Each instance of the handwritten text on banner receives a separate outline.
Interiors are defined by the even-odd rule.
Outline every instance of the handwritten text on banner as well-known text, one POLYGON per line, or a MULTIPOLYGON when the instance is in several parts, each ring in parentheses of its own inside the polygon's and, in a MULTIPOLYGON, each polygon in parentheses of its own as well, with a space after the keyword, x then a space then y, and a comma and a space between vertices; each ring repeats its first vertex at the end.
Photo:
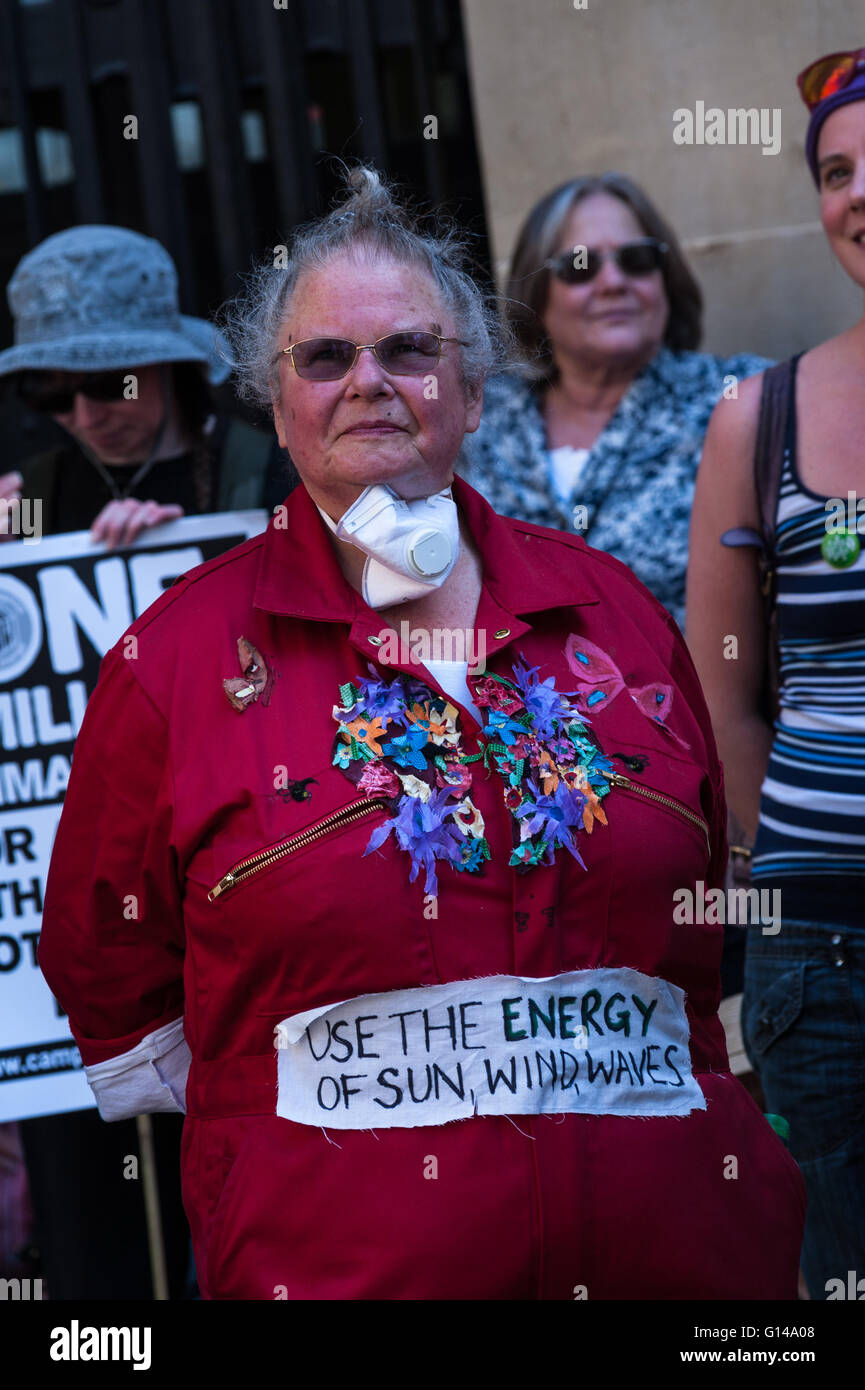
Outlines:
POLYGON ((675 1116, 706 1108, 702 1092, 691 1074, 685 994, 678 986, 627 968, 605 968, 536 979, 502 975, 358 997, 293 1015, 278 1025, 278 1115, 300 1123, 344 1129, 429 1126, 470 1116, 566 1112, 628 1116, 675 1116))

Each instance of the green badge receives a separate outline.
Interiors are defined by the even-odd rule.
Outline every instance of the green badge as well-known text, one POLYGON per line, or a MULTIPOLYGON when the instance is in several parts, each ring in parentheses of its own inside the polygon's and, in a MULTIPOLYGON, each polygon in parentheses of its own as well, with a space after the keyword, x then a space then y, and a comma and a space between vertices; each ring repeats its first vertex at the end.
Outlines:
POLYGON ((847 568, 854 564, 859 556, 861 548, 859 537, 856 531, 850 530, 840 530, 825 533, 821 546, 821 552, 825 560, 834 567, 840 569, 847 568))

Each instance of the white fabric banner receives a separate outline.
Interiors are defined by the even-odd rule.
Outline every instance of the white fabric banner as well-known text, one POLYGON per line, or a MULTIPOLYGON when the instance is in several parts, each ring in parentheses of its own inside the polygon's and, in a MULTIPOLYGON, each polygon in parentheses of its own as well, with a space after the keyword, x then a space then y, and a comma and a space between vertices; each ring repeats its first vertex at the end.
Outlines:
POLYGON ((684 990, 629 968, 603 968, 540 978, 496 976, 363 996, 303 1012, 282 1021, 275 1030, 278 1053, 277 1115, 300 1123, 342 1129, 430 1126, 470 1116, 566 1112, 631 1116, 675 1116, 706 1108, 705 1098, 691 1071, 684 990))

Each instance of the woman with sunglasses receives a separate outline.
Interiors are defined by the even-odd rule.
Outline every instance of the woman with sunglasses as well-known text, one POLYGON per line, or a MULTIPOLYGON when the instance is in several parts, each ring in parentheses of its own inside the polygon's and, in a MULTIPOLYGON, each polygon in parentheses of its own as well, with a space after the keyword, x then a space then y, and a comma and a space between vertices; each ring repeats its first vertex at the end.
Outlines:
POLYGON ((134 1106, 185 1112, 183 1182, 203 1296, 216 1299, 794 1298, 804 1190, 794 1161, 729 1069, 717 1012, 720 929, 670 926, 675 887, 722 878, 725 853, 723 794, 706 713, 686 647, 671 619, 624 567, 576 538, 500 517, 453 469, 464 437, 479 424, 484 376, 504 357, 496 311, 467 273, 456 233, 418 228, 371 168, 350 171, 348 196, 330 215, 296 232, 285 269, 266 263, 231 317, 241 380, 258 401, 270 399, 277 431, 303 479, 267 532, 183 577, 133 625, 139 659, 125 661, 123 640, 107 655, 81 731, 46 890, 39 962, 68 1015, 103 1116, 115 1120, 134 1106), (738 1155, 738 1181, 723 1181, 729 1154, 738 1155))
MULTIPOLYGON (((13 474, 0 478, 0 500, 40 500, 43 533, 91 529, 92 538, 111 547, 133 541, 140 532, 183 515, 280 503, 293 484, 274 439, 217 410, 211 388, 227 380, 230 368, 226 345, 207 322, 178 313, 176 270, 166 250, 154 240, 115 226, 82 226, 51 236, 21 260, 10 282, 8 296, 16 327, 16 344, 0 353, 0 383, 7 385, 11 406, 53 420, 63 433, 63 442, 22 461, 13 474)), ((11 531, 0 529, 0 538, 15 539, 11 531)))
MULTIPOLYGON (((754 841, 752 877, 756 888, 781 893, 781 931, 748 930, 742 1033, 770 1109, 788 1120, 790 1149, 801 1165, 810 1196, 801 1265, 812 1299, 849 1298, 848 1270, 865 1271, 865 695, 865 506, 865 321, 863 317, 853 327, 745 384, 738 401, 720 403, 709 426, 695 496, 688 592, 688 637, 713 716, 731 805, 754 841), (773 594, 774 624, 767 623, 766 592, 773 594), (730 660, 730 634, 738 636, 737 660, 730 660), (774 684, 777 714, 766 702, 774 684)), ((820 58, 801 73, 797 82, 810 114, 805 150, 830 249, 862 298, 865 287, 865 49, 820 58)))
POLYGON ((731 395, 740 379, 764 367, 767 360, 744 354, 725 359, 696 352, 701 336, 702 296, 673 232, 641 188, 622 174, 576 178, 550 192, 532 208, 518 237, 507 280, 505 310, 523 349, 523 370, 500 375, 487 384, 482 426, 467 442, 462 466, 468 479, 501 513, 580 534, 591 544, 623 559, 683 627, 689 515, 697 464, 708 417, 725 387, 731 395))

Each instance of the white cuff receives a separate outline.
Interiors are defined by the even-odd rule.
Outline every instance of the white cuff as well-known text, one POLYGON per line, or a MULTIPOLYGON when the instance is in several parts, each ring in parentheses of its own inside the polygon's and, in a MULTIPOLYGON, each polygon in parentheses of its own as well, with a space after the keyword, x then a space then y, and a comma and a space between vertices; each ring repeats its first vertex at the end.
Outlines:
POLYGON ((185 1092, 191 1054, 183 1032, 183 1017, 148 1034, 132 1049, 115 1057, 84 1068, 86 1078, 95 1096, 100 1115, 108 1122, 134 1117, 143 1113, 186 1113, 185 1092))

